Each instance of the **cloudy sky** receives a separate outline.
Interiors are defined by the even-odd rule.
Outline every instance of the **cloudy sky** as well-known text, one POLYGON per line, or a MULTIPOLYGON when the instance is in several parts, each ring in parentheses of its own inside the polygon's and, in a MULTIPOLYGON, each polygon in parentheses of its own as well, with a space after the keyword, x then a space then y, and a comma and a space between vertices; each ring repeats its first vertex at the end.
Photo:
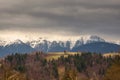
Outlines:
POLYGON ((37 36, 44 37, 49 37, 53 36, 62 37, 77 37, 81 35, 97 35, 109 40, 120 40, 120 0, 0 0, 0 38, 8 38, 10 39, 23 38, 39 37, 37 36))

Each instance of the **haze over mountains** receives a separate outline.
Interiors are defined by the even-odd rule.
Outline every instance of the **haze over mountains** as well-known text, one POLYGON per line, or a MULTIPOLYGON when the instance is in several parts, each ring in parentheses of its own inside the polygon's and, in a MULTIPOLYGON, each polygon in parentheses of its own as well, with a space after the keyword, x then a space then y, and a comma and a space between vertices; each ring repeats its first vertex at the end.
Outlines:
POLYGON ((89 52, 103 53, 112 52, 118 52, 120 48, 120 45, 119 44, 111 43, 113 42, 108 42, 105 40, 97 36, 90 35, 92 36, 86 37, 84 36, 79 39, 75 40, 57 41, 59 40, 57 40, 51 41, 46 39, 40 38, 37 40, 31 40, 26 42, 19 40, 20 39, 10 42, 12 41, 5 41, 1 40, 0 43, 0 56, 3 56, 14 53, 30 53, 36 51, 42 51, 47 53, 48 52, 63 52, 64 50, 76 52, 76 51, 89 52))

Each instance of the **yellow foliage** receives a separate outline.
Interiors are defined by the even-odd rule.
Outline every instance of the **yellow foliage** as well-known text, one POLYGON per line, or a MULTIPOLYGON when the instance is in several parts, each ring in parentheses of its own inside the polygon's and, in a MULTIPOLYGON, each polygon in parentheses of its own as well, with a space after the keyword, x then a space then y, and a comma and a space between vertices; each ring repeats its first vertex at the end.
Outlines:
POLYGON ((74 70, 68 70, 70 71, 66 71, 62 79, 63 80, 77 80, 77 72, 74 70))
POLYGON ((3 70, 1 77, 0 75, 0 80, 27 80, 26 75, 23 73, 18 72, 14 70, 13 69, 6 66, 2 66, 2 70, 3 70))
POLYGON ((103 80, 120 80, 120 64, 118 63, 119 64, 114 63, 107 71, 105 76, 103 80))

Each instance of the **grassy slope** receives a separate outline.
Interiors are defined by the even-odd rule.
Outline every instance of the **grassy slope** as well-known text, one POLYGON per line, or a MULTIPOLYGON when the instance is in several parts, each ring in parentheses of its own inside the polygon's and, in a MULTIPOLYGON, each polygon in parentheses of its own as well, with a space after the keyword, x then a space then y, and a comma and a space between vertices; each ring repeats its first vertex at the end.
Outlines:
MULTIPOLYGON (((54 60, 56 60, 61 56, 67 57, 69 55, 81 54, 81 52, 77 53, 79 52, 67 52, 67 54, 66 54, 63 52, 49 52, 46 58, 48 60, 56 59, 54 60)), ((119 53, 106 53, 102 55, 105 57, 113 56, 120 55, 119 53)))
POLYGON ((63 52, 49 52, 46 58, 48 60, 52 60, 53 59, 57 60, 60 56, 68 57, 68 55, 71 55, 80 54, 82 53, 74 52, 67 52, 66 54, 63 52))
POLYGON ((106 53, 102 55, 105 57, 114 56, 119 55, 120 57, 120 53, 106 53))

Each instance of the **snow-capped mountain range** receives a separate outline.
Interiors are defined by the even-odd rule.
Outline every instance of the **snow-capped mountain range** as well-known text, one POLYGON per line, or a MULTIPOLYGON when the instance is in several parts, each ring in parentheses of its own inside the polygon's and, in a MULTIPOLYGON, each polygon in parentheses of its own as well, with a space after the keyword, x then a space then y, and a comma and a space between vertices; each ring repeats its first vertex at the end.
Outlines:
POLYGON ((81 37, 80 39, 76 40, 71 40, 61 41, 55 40, 51 41, 40 38, 37 40, 27 41, 27 42, 30 46, 34 48, 35 47, 40 44, 43 44, 47 42, 48 44, 49 47, 53 42, 53 44, 58 43, 60 45, 65 47, 65 45, 66 47, 69 42, 70 44, 70 48, 73 48, 75 45, 77 41, 77 45, 85 44, 95 42, 105 42, 105 40, 97 36, 88 36, 86 37, 81 37), (78 42, 79 42, 79 43, 78 44, 78 42))
MULTIPOLYGON (((40 44, 43 44, 47 42, 48 46, 49 46, 53 43, 51 42, 56 42, 62 46, 64 45, 65 48, 67 42, 68 44, 70 41, 70 48, 72 49, 75 45, 78 46, 84 44, 95 42, 108 42, 108 41, 105 40, 98 36, 92 35, 88 36, 83 36, 78 39, 74 40, 68 40, 64 41, 60 40, 62 41, 58 40, 55 40, 51 41, 40 37, 40 38, 33 40, 27 41, 23 41, 19 39, 12 41, 8 41, 0 40, 0 46, 4 46, 12 44, 18 44, 25 43, 29 45, 33 48, 34 48, 40 44)), ((115 41, 117 42, 110 42, 111 43, 117 44, 120 45, 120 41, 115 41)))
MULTIPOLYGON (((61 41, 55 40, 51 41, 46 39, 40 38, 36 39, 38 40, 33 40, 27 41, 25 42, 18 39, 19 40, 11 41, 4 41, 0 40, 0 53, 1 51, 0 55, 2 55, 2 56, 6 54, 17 53, 27 53, 35 51, 51 52, 60 52, 65 50, 70 51, 76 51, 77 48, 81 46, 93 43, 102 42, 102 44, 104 43, 108 43, 108 42, 101 38, 97 36, 93 36, 93 35, 91 36, 86 36, 88 37, 84 36, 79 38, 80 39, 72 40, 61 41)), ((114 44, 117 45, 119 44, 114 44)), ((112 42, 111 44, 113 44, 112 42)))
POLYGON ((80 39, 76 40, 72 41, 74 40, 59 41, 54 40, 54 41, 45 40, 41 38, 40 38, 37 40, 29 41, 25 43, 31 46, 31 47, 37 49, 38 50, 47 51, 51 51, 51 48, 54 47, 62 47, 68 49, 66 50, 70 50, 74 47, 75 47, 86 44, 96 42, 105 42, 105 40, 97 36, 91 36, 87 37, 81 37, 80 39))

